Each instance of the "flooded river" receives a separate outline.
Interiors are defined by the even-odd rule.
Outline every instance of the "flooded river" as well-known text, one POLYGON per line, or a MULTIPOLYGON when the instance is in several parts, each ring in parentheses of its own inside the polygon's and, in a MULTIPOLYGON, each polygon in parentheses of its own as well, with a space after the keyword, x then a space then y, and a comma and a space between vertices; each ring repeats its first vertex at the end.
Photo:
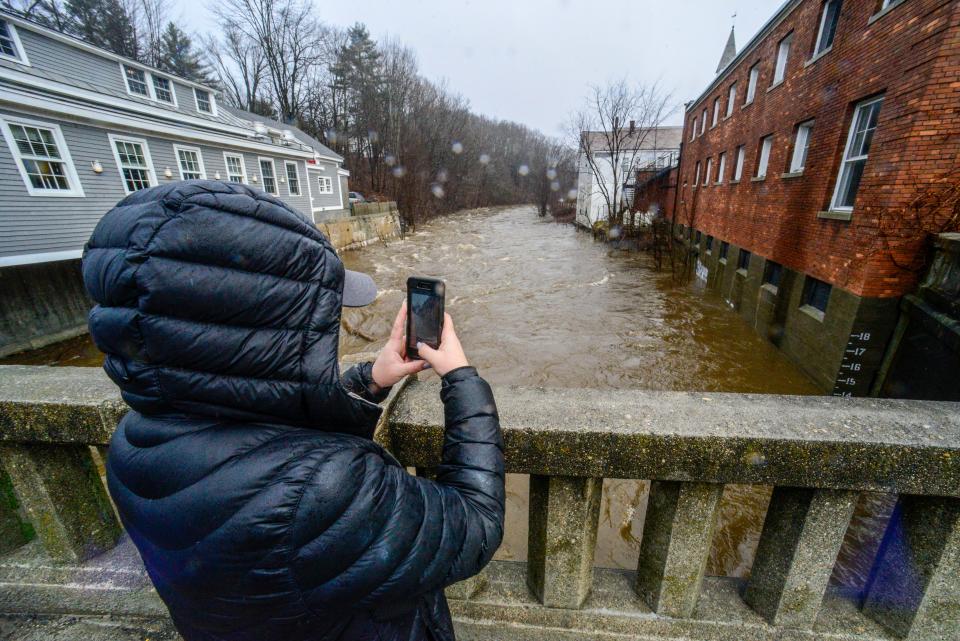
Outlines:
MULTIPOLYGON (((372 274, 381 291, 377 301, 368 308, 345 310, 341 346, 342 355, 373 351, 386 339, 393 318, 404 297, 405 279, 411 275, 433 276, 446 280, 447 303, 469 359, 493 385, 774 393, 781 394, 820 394, 812 382, 751 328, 718 297, 697 283, 675 284, 669 272, 652 270, 647 255, 615 250, 565 226, 539 219, 531 207, 463 212, 431 222, 406 238, 343 255, 348 268, 372 274)), ((708 568, 710 574, 744 576, 748 574, 770 492, 768 488, 728 486, 708 568)), ((648 486, 644 481, 607 479, 605 483, 596 561, 601 566, 635 568, 648 486)), ((522 559, 526 556, 528 479, 513 474, 508 483, 508 525, 499 559, 522 559)), ((5 361, 99 366, 100 358, 85 336, 5 361)), ((860 559, 863 545, 847 545, 842 554, 840 580, 859 584, 868 561, 860 559)), ((877 534, 871 522, 852 530, 848 539, 872 538, 877 534)))

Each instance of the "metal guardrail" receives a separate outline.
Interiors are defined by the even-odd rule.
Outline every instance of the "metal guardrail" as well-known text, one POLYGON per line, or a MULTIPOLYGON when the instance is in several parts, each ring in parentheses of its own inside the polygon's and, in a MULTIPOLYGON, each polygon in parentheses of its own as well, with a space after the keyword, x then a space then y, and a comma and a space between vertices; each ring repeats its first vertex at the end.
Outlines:
MULTIPOLYGON (((528 562, 493 562, 480 576, 447 589, 461 639, 607 639, 798 640, 957 639, 960 635, 960 407, 952 403, 725 394, 506 388, 494 389, 503 426, 508 471, 530 475, 528 562), (703 575, 724 483, 773 484, 774 488, 750 577, 746 582, 703 575), (633 572, 592 567, 603 477, 652 480, 637 566, 633 572), (897 503, 864 593, 850 593, 828 586, 837 555, 860 491, 897 493, 897 503)), ((18 510, 0 501, 0 533, 35 531, 44 555, 102 577, 112 558, 127 558, 128 542, 112 550, 121 533, 95 465, 97 448, 102 448, 125 409, 114 386, 98 369, 0 366, 0 454, 18 510)), ((404 464, 426 474, 439 463, 444 419, 435 384, 414 381, 398 394, 378 437, 404 464)), ((126 598, 112 586, 111 600, 93 599, 76 579, 62 579, 55 601, 33 581, 7 578, 23 572, 22 560, 5 570, 0 561, 0 608, 157 614, 156 595, 144 597, 142 581, 126 598)), ((24 542, 6 534, 3 545, 9 550, 24 542)))

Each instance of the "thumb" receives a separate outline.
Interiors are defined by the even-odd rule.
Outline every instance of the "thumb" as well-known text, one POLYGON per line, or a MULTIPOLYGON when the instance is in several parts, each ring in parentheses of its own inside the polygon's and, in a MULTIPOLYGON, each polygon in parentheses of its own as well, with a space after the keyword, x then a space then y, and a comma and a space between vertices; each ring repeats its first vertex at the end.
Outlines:
POLYGON ((414 360, 408 362, 402 363, 399 368, 399 370, 402 376, 408 376, 422 371, 428 364, 423 360, 414 360))
POLYGON ((432 365, 440 352, 423 342, 418 342, 417 346, 417 350, 421 358, 432 365))

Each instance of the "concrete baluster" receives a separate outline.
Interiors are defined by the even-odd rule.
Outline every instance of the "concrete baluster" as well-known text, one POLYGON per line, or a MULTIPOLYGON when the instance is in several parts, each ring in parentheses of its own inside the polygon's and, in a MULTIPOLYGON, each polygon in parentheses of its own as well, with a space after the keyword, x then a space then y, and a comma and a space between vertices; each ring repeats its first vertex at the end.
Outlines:
POLYGON ((576 609, 581 608, 591 589, 602 486, 602 479, 566 476, 530 476, 528 563, 527 584, 546 607, 576 609))
POLYGON ((88 448, 84 445, 6 444, 0 447, 0 459, 10 477, 13 489, 29 521, 50 556, 58 561, 79 562, 112 548, 120 536, 121 529, 88 448))
POLYGON ((662 481, 652 481, 650 491, 637 570, 636 591, 657 614, 678 618, 689 618, 693 613, 699 595, 713 536, 723 485, 717 484, 662 481))
POLYGON ((22 519, 19 513, 19 502, 13 490, 10 478, 0 466, 0 555, 10 551, 29 541, 34 535, 32 527, 22 519))
POLYGON ((841 546, 860 493, 854 492, 777 487, 773 492, 744 598, 751 607, 774 625, 810 630, 815 622, 841 546))
POLYGON ((867 588, 863 612, 908 641, 928 641, 960 638, 960 499, 903 495, 899 499, 881 545, 867 588))

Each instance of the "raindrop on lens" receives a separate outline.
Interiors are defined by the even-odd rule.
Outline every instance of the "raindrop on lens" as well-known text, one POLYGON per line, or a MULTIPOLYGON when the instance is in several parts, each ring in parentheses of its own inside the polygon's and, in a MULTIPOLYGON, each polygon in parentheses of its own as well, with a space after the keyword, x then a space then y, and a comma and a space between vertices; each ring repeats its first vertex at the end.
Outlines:
POLYGON ((463 143, 461 143, 457 141, 452 144, 451 149, 453 153, 458 155, 462 153, 464 148, 462 144, 463 143))
POLYGON ((518 171, 519 175, 524 176, 528 175, 529 173, 529 168, 527 165, 523 164, 518 167, 518 171))
POLYGON ((577 189, 576 188, 572 188, 568 191, 567 195, 568 199, 573 200, 577 199, 578 193, 577 189))
POLYGON ((552 181, 550 185, 550 189, 555 192, 560 190, 560 183, 557 181, 552 181))
POLYGON ((397 166, 392 169, 392 175, 396 178, 402 178, 406 173, 406 169, 402 166, 397 166))
POLYGON ((436 177, 438 182, 442 183, 448 181, 448 172, 444 169, 440 169, 437 173, 436 177))
POLYGON ((392 154, 387 154, 384 158, 384 160, 385 164, 392 167, 392 166, 396 164, 396 157, 392 154))
POLYGON ((482 165, 486 165, 489 164, 490 160, 490 156, 488 154, 484 153, 479 155, 479 161, 482 165))
POLYGON ((550 168, 546 171, 546 175, 548 179, 553 180, 555 180, 557 176, 557 173, 555 169, 550 168))
POLYGON ((369 130, 367 134, 368 140, 373 143, 375 143, 379 140, 379 136, 377 132, 372 130, 369 130))
POLYGON ((332 129, 328 129, 325 133, 327 140, 331 143, 337 143, 337 132, 332 129))
POLYGON ((442 186, 438 183, 434 183, 431 187, 431 191, 434 196, 439 199, 444 197, 445 192, 442 186))

